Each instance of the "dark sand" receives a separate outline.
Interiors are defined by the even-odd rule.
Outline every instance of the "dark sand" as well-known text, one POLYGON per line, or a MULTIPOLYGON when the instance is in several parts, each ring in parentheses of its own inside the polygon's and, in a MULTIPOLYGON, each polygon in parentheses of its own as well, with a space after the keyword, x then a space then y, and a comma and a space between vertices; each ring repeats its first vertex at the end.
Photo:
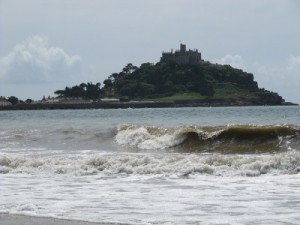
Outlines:
MULTIPOLYGON (((119 225, 116 223, 93 223, 81 221, 73 220, 67 220, 51 218, 35 217, 19 215, 3 214, 0 213, 0 225, 119 225)), ((126 225, 124 224, 118 224, 121 225, 126 225)))

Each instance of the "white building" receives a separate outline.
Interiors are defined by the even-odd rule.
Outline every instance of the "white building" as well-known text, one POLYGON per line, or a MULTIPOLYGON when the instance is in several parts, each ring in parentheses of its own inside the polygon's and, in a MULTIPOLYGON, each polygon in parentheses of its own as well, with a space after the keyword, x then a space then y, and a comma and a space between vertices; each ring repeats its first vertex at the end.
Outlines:
POLYGON ((65 98, 49 98, 41 101, 42 104, 87 104, 92 103, 92 100, 86 100, 79 97, 67 97, 65 98))

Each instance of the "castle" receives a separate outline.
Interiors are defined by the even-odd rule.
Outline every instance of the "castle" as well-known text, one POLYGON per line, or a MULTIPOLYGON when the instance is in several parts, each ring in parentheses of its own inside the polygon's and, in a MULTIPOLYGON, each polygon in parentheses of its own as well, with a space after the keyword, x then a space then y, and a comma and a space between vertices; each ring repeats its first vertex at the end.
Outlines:
POLYGON ((173 50, 172 48, 171 52, 163 52, 162 54, 161 61, 173 61, 179 64, 195 64, 201 60, 201 53, 198 52, 198 49, 194 49, 194 51, 190 50, 186 51, 186 45, 184 44, 180 44, 180 50, 176 50, 173 54, 173 50))

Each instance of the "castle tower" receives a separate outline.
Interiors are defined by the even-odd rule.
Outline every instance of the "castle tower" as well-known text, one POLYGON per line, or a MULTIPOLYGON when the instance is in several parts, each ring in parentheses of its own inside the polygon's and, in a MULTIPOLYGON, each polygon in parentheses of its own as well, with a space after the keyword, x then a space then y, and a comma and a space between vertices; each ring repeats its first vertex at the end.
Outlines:
POLYGON ((180 44, 180 52, 186 52, 186 45, 184 44, 180 44))
POLYGON ((201 61, 201 54, 197 49, 186 51, 186 45, 184 44, 180 44, 180 49, 173 52, 173 48, 171 52, 163 52, 162 54, 161 61, 164 60, 171 61, 175 62, 179 64, 195 64, 201 61))

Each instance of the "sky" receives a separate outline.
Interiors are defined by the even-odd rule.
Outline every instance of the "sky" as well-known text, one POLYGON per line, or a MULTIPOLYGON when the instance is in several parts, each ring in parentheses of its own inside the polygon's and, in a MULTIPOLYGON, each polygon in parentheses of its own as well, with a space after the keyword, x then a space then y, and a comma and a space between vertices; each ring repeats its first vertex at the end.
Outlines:
POLYGON ((155 63, 159 61, 162 51, 167 51, 179 49, 180 42, 186 44, 188 49, 198 49, 202 54, 203 59, 214 63, 227 64, 253 74, 260 87, 280 94, 287 101, 300 103, 300 0, 253 0, 249 1, 235 0, 76 0, 0 0, 0 96, 15 96, 24 100, 28 98, 38 100, 45 96, 54 96, 55 91, 66 87, 89 82, 101 82, 113 73, 121 71, 123 67, 129 63, 139 66, 146 62, 155 63))

